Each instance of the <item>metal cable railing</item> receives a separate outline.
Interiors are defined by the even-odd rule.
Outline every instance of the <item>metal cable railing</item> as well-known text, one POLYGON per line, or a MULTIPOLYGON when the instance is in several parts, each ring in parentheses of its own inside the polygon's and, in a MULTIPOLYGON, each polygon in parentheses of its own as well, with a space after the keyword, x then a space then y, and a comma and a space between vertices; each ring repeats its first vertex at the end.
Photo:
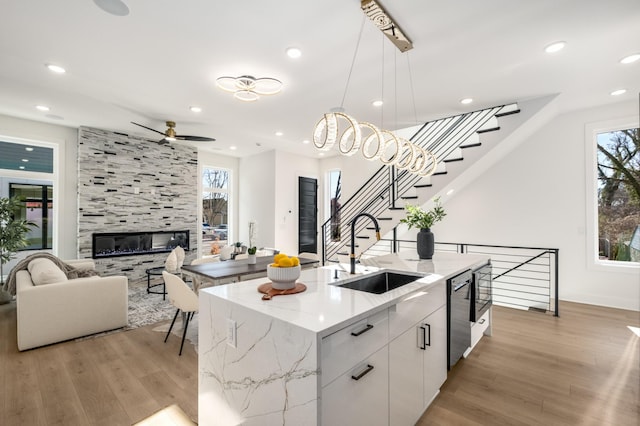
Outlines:
MULTIPOLYGON (((442 251, 488 255, 491 259, 492 268, 493 302, 498 305, 514 308, 547 312, 553 312, 555 316, 559 316, 558 304, 559 276, 559 249, 549 248, 456 243, 436 242, 436 251, 442 251)), ((409 240, 397 240, 385 239, 372 246, 363 256, 377 256, 401 251, 416 250, 416 242, 409 240)))

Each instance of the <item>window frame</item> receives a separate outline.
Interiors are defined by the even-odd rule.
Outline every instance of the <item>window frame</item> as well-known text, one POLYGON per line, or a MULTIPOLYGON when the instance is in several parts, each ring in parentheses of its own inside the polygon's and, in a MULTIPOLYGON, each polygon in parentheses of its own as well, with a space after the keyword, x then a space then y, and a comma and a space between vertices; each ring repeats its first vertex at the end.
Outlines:
MULTIPOLYGON (((211 165, 203 165, 199 174, 200 183, 199 184, 201 187, 199 193, 199 214, 200 218, 198 226, 199 230, 198 234, 199 242, 199 251, 202 251, 203 242, 202 241, 202 224, 204 223, 203 208, 203 195, 205 192, 212 193, 220 193, 227 194, 227 244, 232 244, 232 237, 234 229, 233 216, 233 171, 231 168, 211 165), (204 174, 206 170, 218 170, 225 171, 228 175, 227 187, 225 188, 204 187, 204 174)), ((200 253, 199 257, 206 254, 204 253, 200 253)))
POLYGON ((615 261, 599 259, 598 228, 598 197, 597 192, 598 188, 597 155, 597 138, 598 134, 617 131, 623 129, 640 127, 638 117, 627 116, 591 123, 587 123, 585 127, 585 184, 586 192, 585 196, 586 226, 585 234, 586 240, 586 256, 587 268, 591 270, 606 271, 636 269, 640 270, 640 262, 615 261))
MULTIPOLYGON (((54 189, 53 184, 21 183, 23 182, 9 182, 9 196, 11 197, 15 196, 14 185, 28 186, 40 189, 41 197, 40 202, 41 200, 43 206, 42 211, 42 221, 43 225, 40 229, 40 239, 43 244, 39 247, 28 247, 19 249, 18 251, 53 250, 53 232, 55 228, 53 221, 53 217, 49 218, 49 211, 48 206, 51 202, 51 209, 52 217, 55 206, 55 201, 53 193, 54 189), (49 228, 51 228, 51 247, 48 243, 49 241, 48 234, 49 228), (50 188, 52 199, 49 199, 47 195, 50 188)), ((25 203, 29 202, 25 199, 25 203)), ((25 204, 25 209, 28 208, 25 204)))

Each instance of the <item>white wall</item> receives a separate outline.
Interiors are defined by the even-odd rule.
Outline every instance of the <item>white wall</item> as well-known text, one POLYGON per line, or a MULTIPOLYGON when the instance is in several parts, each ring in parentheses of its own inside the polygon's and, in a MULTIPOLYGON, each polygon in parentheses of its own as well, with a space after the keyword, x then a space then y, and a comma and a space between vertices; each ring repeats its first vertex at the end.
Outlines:
POLYGON ((77 150, 78 132, 76 128, 67 127, 0 115, 0 136, 7 140, 12 139, 28 142, 43 142, 53 145, 59 159, 59 167, 53 171, 56 176, 54 183, 54 214, 57 218, 56 222, 58 225, 54 235, 54 254, 64 259, 71 259, 77 257, 77 217, 78 212, 77 197, 77 150))
POLYGON ((253 220, 257 223, 257 238, 254 244, 258 247, 275 247, 275 217, 276 181, 275 160, 276 154, 274 150, 255 155, 241 158, 239 164, 238 216, 239 220, 238 224, 239 236, 238 240, 247 245, 249 244, 249 222, 253 220))
POLYGON ((275 212, 275 247, 288 254, 293 255, 298 253, 298 177, 312 178, 318 180, 318 209, 320 210, 321 195, 319 177, 319 162, 315 159, 278 151, 276 155, 275 169, 276 173, 275 212), (278 183, 285 183, 284 186, 278 183))
POLYGON ((628 268, 596 267, 586 248, 588 239, 593 237, 592 227, 586 220, 587 197, 585 150, 591 149, 591 139, 586 140, 585 129, 586 124, 637 114, 637 104, 631 102, 572 112, 558 116, 473 182, 444 202, 448 216, 433 228, 437 241, 560 248, 560 299, 635 310, 640 310, 640 268, 628 268))

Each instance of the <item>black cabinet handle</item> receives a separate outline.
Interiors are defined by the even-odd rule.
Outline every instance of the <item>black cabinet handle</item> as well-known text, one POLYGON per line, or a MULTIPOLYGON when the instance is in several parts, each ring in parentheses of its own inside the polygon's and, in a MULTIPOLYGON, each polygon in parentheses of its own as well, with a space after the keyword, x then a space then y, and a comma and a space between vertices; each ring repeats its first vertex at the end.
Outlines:
POLYGON ((357 381, 358 380, 359 380, 375 368, 373 366, 368 364, 366 368, 366 369, 356 376, 352 375, 351 378, 357 381))
POLYGON ((430 324, 425 324, 418 327, 422 330, 423 344, 423 345, 419 347, 420 349, 425 350, 427 346, 430 346, 430 324), (427 328, 423 327, 426 326, 427 328))
POLYGON ((366 332, 372 329, 374 326, 370 324, 367 324, 365 328, 357 332, 352 332, 351 335, 356 337, 361 335, 366 332))

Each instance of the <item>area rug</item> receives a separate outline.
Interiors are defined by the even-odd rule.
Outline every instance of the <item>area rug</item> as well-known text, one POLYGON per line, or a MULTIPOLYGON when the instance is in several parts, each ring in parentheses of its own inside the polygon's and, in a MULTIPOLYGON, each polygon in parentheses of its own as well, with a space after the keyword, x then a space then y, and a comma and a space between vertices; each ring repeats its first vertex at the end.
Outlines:
MULTIPOLYGON (((163 321, 172 319, 176 310, 167 299, 163 300, 162 294, 147 293, 147 286, 146 279, 142 280, 129 282, 128 299, 128 325, 125 329, 129 330, 163 321)), ((157 290, 162 287, 156 287, 157 290)))

